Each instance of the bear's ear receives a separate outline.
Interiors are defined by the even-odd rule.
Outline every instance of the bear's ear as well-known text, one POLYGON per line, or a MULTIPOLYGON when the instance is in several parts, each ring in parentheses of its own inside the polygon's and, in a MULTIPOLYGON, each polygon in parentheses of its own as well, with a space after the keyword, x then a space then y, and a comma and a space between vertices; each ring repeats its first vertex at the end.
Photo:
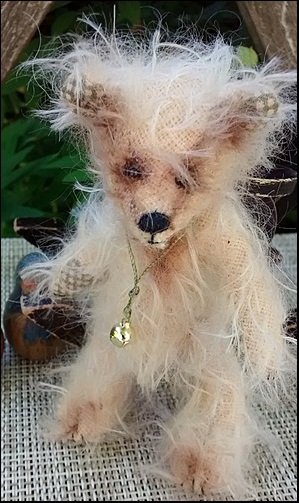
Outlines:
POLYGON ((239 147, 245 141, 250 139, 250 135, 256 132, 260 132, 264 129, 269 127, 269 123, 273 122, 273 119, 279 114, 279 102, 277 97, 273 92, 261 92, 255 94, 237 93, 229 98, 224 99, 212 112, 211 130, 214 129, 214 135, 218 135, 219 140, 228 141, 232 146, 239 147))
POLYGON ((71 111, 82 117, 90 118, 99 124, 106 125, 115 118, 119 117, 119 113, 117 105, 116 98, 106 92, 105 91, 102 85, 93 82, 85 76, 82 77, 79 83, 74 76, 69 76, 62 86, 60 96, 61 99, 71 111))
POLYGON ((260 92, 255 95, 250 97, 246 99, 244 105, 246 108, 246 101, 248 110, 251 108, 256 117, 256 118, 263 119, 276 116, 279 109, 279 102, 277 97, 274 93, 268 92, 260 92))

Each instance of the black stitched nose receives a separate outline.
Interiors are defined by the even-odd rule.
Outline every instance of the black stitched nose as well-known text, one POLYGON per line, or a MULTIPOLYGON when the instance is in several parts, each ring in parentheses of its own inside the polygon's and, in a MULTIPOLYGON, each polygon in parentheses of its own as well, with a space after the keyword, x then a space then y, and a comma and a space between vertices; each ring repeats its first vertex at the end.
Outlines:
POLYGON ((151 213, 147 213, 142 215, 139 221, 138 225, 141 230, 148 233, 153 234, 161 232, 167 229, 170 225, 170 221, 168 217, 164 214, 156 212, 151 213))

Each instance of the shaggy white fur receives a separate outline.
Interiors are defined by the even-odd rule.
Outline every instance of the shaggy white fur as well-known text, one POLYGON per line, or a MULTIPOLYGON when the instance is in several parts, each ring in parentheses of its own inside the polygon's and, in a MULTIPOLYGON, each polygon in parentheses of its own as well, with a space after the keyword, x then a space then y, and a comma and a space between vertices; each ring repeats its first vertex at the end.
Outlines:
POLYGON ((23 277, 33 276, 38 284, 35 295, 68 296, 77 302, 88 322, 86 343, 71 368, 65 383, 66 392, 58 403, 54 429, 55 437, 96 441, 106 432, 119 427, 127 410, 132 383, 136 381, 147 394, 155 390, 162 379, 170 380, 181 399, 175 416, 163 427, 165 437, 161 445, 163 461, 179 482, 199 490, 229 489, 234 496, 247 489, 246 472, 254 439, 255 420, 249 408, 257 389, 262 391, 264 401, 277 407, 277 390, 292 367, 282 327, 286 313, 282 288, 267 254, 268 244, 261 229, 262 217, 258 227, 242 203, 249 176, 271 168, 270 156, 279 148, 279 140, 293 122, 295 109, 291 94, 296 77, 295 72, 279 71, 277 61, 272 61, 256 69, 245 69, 232 48, 219 39, 209 46, 197 41, 164 40, 159 31, 146 38, 116 33, 110 35, 94 25, 94 36, 74 40, 63 52, 52 58, 36 59, 33 64, 52 84, 54 95, 51 107, 39 114, 50 119, 56 131, 71 127, 76 132, 83 131, 96 180, 95 189, 79 212, 77 229, 54 258, 23 271, 23 277), (112 326, 121 321, 129 292, 134 285, 128 240, 131 244, 139 273, 156 261, 140 283, 140 292, 133 305, 132 324, 136 333, 133 339, 123 350, 113 346, 108 338, 112 326))

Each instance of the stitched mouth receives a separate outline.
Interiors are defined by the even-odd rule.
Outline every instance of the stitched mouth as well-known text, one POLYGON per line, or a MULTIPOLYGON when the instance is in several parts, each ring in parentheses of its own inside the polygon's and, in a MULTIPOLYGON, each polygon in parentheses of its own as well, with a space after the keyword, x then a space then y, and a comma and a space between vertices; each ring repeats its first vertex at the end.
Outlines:
POLYGON ((148 244, 155 245, 162 245, 166 242, 162 241, 157 241, 153 240, 155 239, 155 234, 152 234, 150 240, 147 241, 148 244))

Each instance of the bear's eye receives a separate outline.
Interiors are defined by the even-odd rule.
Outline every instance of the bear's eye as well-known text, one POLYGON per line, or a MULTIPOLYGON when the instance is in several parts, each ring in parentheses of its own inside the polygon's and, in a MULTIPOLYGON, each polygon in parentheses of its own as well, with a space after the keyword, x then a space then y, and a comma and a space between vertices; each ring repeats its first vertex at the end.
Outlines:
POLYGON ((187 189, 188 188, 188 184, 187 182, 183 180, 178 177, 175 177, 175 182, 178 187, 183 189, 187 189))
POLYGON ((138 179, 142 178, 143 174, 141 169, 138 165, 129 162, 124 166, 123 171, 124 176, 131 178, 138 179))

